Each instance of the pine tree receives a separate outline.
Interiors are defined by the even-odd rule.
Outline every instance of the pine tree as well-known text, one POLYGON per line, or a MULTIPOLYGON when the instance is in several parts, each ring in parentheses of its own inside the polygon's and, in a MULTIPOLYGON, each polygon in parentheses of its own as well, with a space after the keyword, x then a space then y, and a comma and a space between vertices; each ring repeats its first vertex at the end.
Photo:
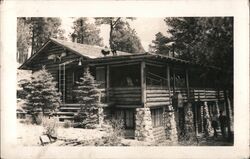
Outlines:
POLYGON ((56 87, 56 82, 53 81, 53 76, 43 67, 42 69, 32 74, 31 79, 28 83, 24 85, 24 89, 27 93, 27 111, 32 115, 36 115, 41 110, 44 116, 46 111, 47 112, 52 113, 60 104, 60 93, 58 93, 58 91, 56 87))
POLYGON ((103 38, 101 38, 99 34, 100 34, 100 29, 99 29, 93 24, 88 22, 88 18, 81 17, 81 18, 76 19, 73 23, 73 33, 71 33, 72 41, 75 42, 75 41, 78 43, 92 45, 103 46, 103 38))
POLYGON ((80 123, 80 127, 87 128, 96 128, 101 121, 98 119, 100 119, 102 115, 103 117, 100 105, 100 92, 97 87, 98 86, 95 81, 94 78, 89 72, 88 68, 86 68, 84 72, 83 76, 77 84, 77 86, 74 92, 76 96, 76 99, 79 104, 81 104, 81 108, 77 115, 80 123))

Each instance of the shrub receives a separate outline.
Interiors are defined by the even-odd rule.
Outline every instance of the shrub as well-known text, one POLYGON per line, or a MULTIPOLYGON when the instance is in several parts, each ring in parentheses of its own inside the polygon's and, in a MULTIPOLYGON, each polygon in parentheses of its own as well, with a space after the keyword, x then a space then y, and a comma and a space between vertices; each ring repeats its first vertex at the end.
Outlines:
POLYGON ((40 125, 43 123, 43 118, 45 118, 41 115, 43 114, 37 114, 39 115, 34 115, 34 118, 35 124, 40 125))
POLYGON ((57 130, 58 126, 57 119, 52 117, 51 118, 45 117, 43 117, 42 120, 42 125, 44 129, 44 133, 43 131, 44 134, 49 136, 52 137, 56 138, 57 136, 57 130))
POLYGON ((104 127, 107 134, 106 136, 102 137, 102 139, 98 142, 95 144, 99 144, 101 146, 117 146, 121 145, 121 140, 124 136, 124 123, 122 119, 118 119, 112 118, 111 120, 106 122, 103 126, 104 127))
POLYGON ((66 120, 63 125, 64 128, 68 128, 71 127, 71 122, 72 121, 66 120))

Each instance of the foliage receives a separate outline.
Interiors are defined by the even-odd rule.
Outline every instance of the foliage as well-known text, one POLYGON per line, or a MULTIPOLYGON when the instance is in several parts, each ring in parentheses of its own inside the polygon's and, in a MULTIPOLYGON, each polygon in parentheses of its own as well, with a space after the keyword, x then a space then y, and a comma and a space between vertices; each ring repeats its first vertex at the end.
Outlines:
POLYGON ((28 51, 31 44, 30 37, 30 25, 24 20, 26 19, 21 18, 17 18, 17 52, 16 54, 17 62, 22 63, 28 58, 28 51))
POLYGON ((110 29, 109 36, 109 43, 111 50, 117 50, 124 51, 132 53, 139 53, 144 52, 144 50, 142 46, 139 38, 136 34, 135 30, 130 28, 130 26, 127 20, 133 20, 136 18, 130 17, 121 18, 123 17, 97 17, 99 18, 95 18, 97 26, 98 25, 109 25, 110 29))
POLYGON ((100 103, 100 92, 97 88, 97 85, 94 79, 94 78, 89 72, 88 68, 86 68, 84 72, 83 76, 77 84, 77 88, 72 92, 74 92, 76 97, 76 101, 80 104, 81 104, 81 108, 79 112, 78 111, 77 119, 80 123, 80 126, 84 128, 96 128, 100 122, 99 120, 101 115, 103 116, 104 115, 99 113, 99 112, 101 108, 100 103))
POLYGON ((64 128, 68 128, 71 127, 71 121, 67 120, 65 122, 64 120, 63 126, 64 128))
POLYGON ((28 48, 31 48, 31 54, 33 54, 46 42, 49 37, 64 39, 64 35, 63 37, 64 32, 65 31, 60 28, 61 24, 61 20, 60 18, 44 17, 21 17, 17 18, 17 52, 18 62, 24 62, 27 58, 28 52, 28 48))
POLYGON ((107 132, 107 135, 102 137, 101 141, 98 144, 98 145, 103 146, 116 146, 121 145, 121 140, 124 136, 124 123, 122 119, 116 119, 112 118, 111 120, 107 121, 106 122, 103 126, 104 127, 106 132, 107 132))
POLYGON ((168 46, 167 45, 168 43, 172 44, 169 42, 171 42, 169 38, 165 37, 161 32, 158 32, 155 36, 155 40, 152 41, 153 44, 150 44, 149 47, 149 52, 157 53, 161 54, 165 54, 171 56, 170 51, 171 53, 171 48, 168 46))
POLYGON ((170 28, 166 32, 170 35, 167 37, 165 37, 160 34, 156 34, 156 39, 152 42, 155 44, 156 52, 162 54, 164 49, 166 53, 174 50, 176 57, 180 58, 194 62, 198 62, 202 64, 208 64, 220 67, 226 70, 232 70, 233 66, 233 17, 178 17, 174 18, 165 18, 166 25, 170 28))
POLYGON ((32 74, 31 79, 32 80, 27 83, 23 84, 23 89, 28 93, 27 98, 27 111, 32 115, 37 115, 37 112, 42 111, 43 115, 47 112, 51 113, 53 111, 59 106, 60 102, 60 92, 59 94, 56 88, 56 82, 53 81, 53 76, 43 67, 42 69, 32 74))
POLYGON ((51 118, 45 117, 43 117, 42 120, 42 125, 44 129, 44 132, 43 133, 50 136, 51 137, 57 137, 57 130, 58 126, 57 119, 55 118, 49 117, 51 118))
POLYGON ((119 28, 122 28, 118 30, 116 28, 113 33, 114 37, 113 36, 114 47, 117 51, 118 50, 126 52, 135 53, 140 53, 144 52, 144 50, 142 46, 141 42, 138 36, 137 35, 136 31, 130 27, 128 23, 127 24, 119 28))
POLYGON ((71 36, 74 42, 76 38, 76 42, 78 43, 91 45, 95 45, 102 46, 103 44, 103 39, 99 36, 100 32, 100 30, 93 24, 87 22, 88 20, 88 18, 77 18, 73 23, 73 30, 74 30, 71 36))

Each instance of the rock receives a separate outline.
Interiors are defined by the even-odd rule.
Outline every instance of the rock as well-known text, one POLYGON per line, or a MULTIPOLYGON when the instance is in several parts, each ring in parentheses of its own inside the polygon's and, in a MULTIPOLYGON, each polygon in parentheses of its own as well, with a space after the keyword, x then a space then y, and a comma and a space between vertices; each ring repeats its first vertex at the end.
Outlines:
POLYGON ((47 136, 49 135, 43 135, 39 137, 40 140, 42 145, 44 146, 45 145, 50 143, 51 142, 49 137, 47 136))

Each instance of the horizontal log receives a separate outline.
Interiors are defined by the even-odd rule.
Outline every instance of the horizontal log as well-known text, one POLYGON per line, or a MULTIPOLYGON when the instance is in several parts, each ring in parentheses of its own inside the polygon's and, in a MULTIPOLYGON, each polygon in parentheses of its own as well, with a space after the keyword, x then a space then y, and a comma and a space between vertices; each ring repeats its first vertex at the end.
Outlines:
POLYGON ((139 94, 142 92, 140 91, 137 90, 133 91, 113 91, 109 93, 114 96, 118 95, 122 95, 133 94, 139 94))
POLYGON ((120 108, 139 108, 143 106, 140 104, 134 105, 130 104, 132 105, 120 104, 116 104, 115 107, 120 108))
POLYGON ((162 102, 169 101, 169 98, 147 98, 147 102, 162 102))
POLYGON ((63 110, 80 110, 82 108, 80 107, 61 107, 58 109, 63 110))
POLYGON ((113 97, 118 98, 140 98, 141 96, 141 94, 139 93, 137 94, 110 94, 111 98, 113 95, 113 97))
POLYGON ((163 106, 168 105, 171 103, 169 102, 157 102, 153 103, 147 103, 147 106, 150 107, 163 106))
POLYGON ((142 100, 139 98, 120 98, 114 97, 110 97, 111 102, 112 101, 125 102, 139 102, 142 100))
POLYGON ((146 93, 149 94, 162 93, 168 94, 169 93, 168 90, 146 90, 146 93))
POLYGON ((61 107, 80 107, 81 105, 82 104, 74 103, 69 103, 71 104, 64 103, 66 104, 61 104, 61 107))
POLYGON ((170 97, 169 94, 146 94, 147 98, 151 98, 150 97, 152 98, 155 97, 170 97))
POLYGON ((121 105, 125 104, 123 105, 136 105, 141 104, 141 101, 114 101, 115 104, 121 105))
POLYGON ((149 90, 168 90, 168 87, 150 87, 148 85, 146 89, 149 90))
POLYGON ((138 87, 123 87, 125 88, 119 87, 120 88, 116 87, 118 88, 111 88, 108 90, 113 91, 111 90, 116 91, 130 90, 139 90, 142 88, 138 87))

